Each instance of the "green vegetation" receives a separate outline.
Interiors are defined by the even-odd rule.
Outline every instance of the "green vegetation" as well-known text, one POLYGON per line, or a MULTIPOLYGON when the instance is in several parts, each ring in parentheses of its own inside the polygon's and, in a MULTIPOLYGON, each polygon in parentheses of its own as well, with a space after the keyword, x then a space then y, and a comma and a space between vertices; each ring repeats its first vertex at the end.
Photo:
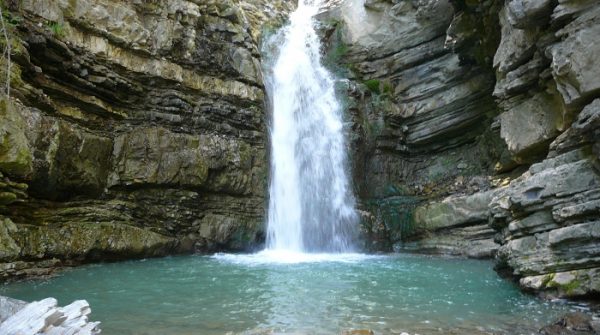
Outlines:
POLYGON ((570 296, 574 295, 576 290, 581 286, 581 282, 577 279, 573 279, 573 280, 567 283, 563 284, 559 283, 554 280, 554 275, 550 275, 552 276, 548 276, 544 277, 543 286, 541 287, 555 288, 559 289, 561 291, 570 296))
POLYGON ((372 92, 376 94, 380 94, 381 93, 380 86, 381 83, 380 80, 375 79, 371 79, 364 82, 365 86, 372 92))
POLYGON ((374 138, 380 135, 385 127, 385 123, 382 119, 374 120, 369 120, 365 118, 363 124, 364 128, 366 132, 369 137, 374 138))
POLYGON ((568 294, 566 295, 572 295, 574 294, 576 289, 578 289, 581 285, 581 283, 577 280, 576 279, 560 287, 568 294))
POLYGON ((393 87, 392 83, 388 80, 387 80, 370 79, 363 82, 364 85, 373 93, 377 95, 382 95, 385 97, 390 97, 393 93, 393 87))
POLYGON ((0 59, 1 60, 2 78, 6 78, 3 84, 2 93, 5 97, 10 97, 10 88, 12 68, 11 55, 13 51, 13 42, 12 35, 13 27, 6 22, 11 22, 6 18, 11 16, 11 13, 5 8, 5 4, 3 0, 0 7, 0 38, 2 42, 2 55, 0 59))
POLYGON ((65 36, 65 31, 64 27, 61 23, 55 22, 49 22, 48 25, 48 27, 56 38, 61 38, 65 36))
POLYGON ((350 50, 349 45, 344 42, 341 28, 344 22, 338 21, 332 21, 324 24, 330 27, 333 31, 329 38, 323 59, 322 61, 324 66, 337 76, 346 78, 351 77, 352 69, 351 64, 347 63, 346 59, 350 50))
POLYGON ((335 44, 335 45, 327 55, 328 57, 326 61, 326 63, 335 64, 339 65, 344 57, 348 52, 349 47, 345 43, 340 40, 338 40, 335 44))

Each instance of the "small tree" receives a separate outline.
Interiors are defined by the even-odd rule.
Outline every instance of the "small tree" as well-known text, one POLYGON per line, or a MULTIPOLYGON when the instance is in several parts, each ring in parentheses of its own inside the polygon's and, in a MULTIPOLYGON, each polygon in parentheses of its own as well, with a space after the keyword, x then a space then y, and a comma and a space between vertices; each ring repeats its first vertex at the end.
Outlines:
POLYGON ((11 40, 9 37, 10 34, 4 17, 5 13, 5 9, 0 5, 0 34, 4 41, 4 49, 2 53, 2 58, 6 64, 6 81, 4 87, 2 91, 2 95, 8 100, 10 96, 10 86, 12 66, 11 57, 12 49, 12 45, 11 40))

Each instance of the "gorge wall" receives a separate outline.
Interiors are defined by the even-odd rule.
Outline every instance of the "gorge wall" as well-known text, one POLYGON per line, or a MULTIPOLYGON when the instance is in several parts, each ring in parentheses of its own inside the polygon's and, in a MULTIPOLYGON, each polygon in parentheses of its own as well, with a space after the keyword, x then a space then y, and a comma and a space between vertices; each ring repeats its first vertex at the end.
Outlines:
POLYGON ((468 1, 353 1, 349 0, 322 15, 323 30, 329 45, 327 58, 340 77, 350 79, 340 85, 340 96, 347 96, 349 127, 352 138, 355 180, 363 212, 363 231, 372 250, 421 252, 496 258, 498 271, 514 276, 523 288, 539 291, 552 296, 596 296, 600 291, 600 211, 598 193, 600 189, 600 30, 600 5, 595 1, 546 0, 468 1))
MULTIPOLYGON (((283 21, 292 4, 285 1, 212 1, 27 0, 4 2, 8 8, 3 8, 12 48, 11 86, 10 99, 1 100, 0 121, 0 279, 43 274, 58 266, 97 260, 155 256, 190 251, 243 250, 253 248, 263 240, 267 171, 265 95, 261 72, 259 42, 261 32, 283 21)), ((6 77, 7 59, 3 59, 2 78, 6 77)))
MULTIPOLYGON (((360 203, 366 248, 373 251, 405 251, 497 258, 498 270, 519 279, 522 287, 561 297, 597 296, 600 290, 600 5, 594 0, 335 0, 320 16, 325 63, 338 74, 339 95, 346 106, 355 192, 360 203)), ((261 70, 260 35, 283 22, 294 4, 284 0, 238 0, 216 1, 25 0, 5 2, 4 13, 12 49, 10 98, 0 102, 0 279, 44 274, 59 266, 97 260, 155 256, 190 251, 249 250, 263 242, 268 168, 266 99, 261 70)), ((6 78, 7 59, 3 58, 0 78, 6 78)))

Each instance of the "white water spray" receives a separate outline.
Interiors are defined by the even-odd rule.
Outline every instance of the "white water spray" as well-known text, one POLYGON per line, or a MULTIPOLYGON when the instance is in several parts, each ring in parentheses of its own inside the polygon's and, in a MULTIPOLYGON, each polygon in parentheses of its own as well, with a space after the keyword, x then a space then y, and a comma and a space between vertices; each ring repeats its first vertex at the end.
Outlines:
POLYGON ((294 252, 344 252, 352 250, 352 243, 355 237, 357 218, 350 184, 345 170, 346 158, 346 148, 343 134, 342 109, 336 98, 333 78, 320 62, 320 42, 314 27, 314 17, 318 12, 321 0, 300 0, 298 8, 290 17, 290 23, 270 40, 270 48, 275 49, 276 57, 271 69, 267 69, 267 84, 271 99, 273 113, 271 133, 271 166, 270 199, 268 215, 267 249, 294 252))

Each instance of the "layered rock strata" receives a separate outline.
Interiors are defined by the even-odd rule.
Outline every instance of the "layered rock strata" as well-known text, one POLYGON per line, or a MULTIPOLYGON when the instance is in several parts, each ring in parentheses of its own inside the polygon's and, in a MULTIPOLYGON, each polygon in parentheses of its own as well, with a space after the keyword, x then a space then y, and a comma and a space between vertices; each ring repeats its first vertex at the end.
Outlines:
POLYGON ((282 21, 293 5, 286 1, 130 1, 104 0, 64 1, 29 0, 11 4, 6 13, 13 46, 11 99, 2 101, 0 119, 0 278, 46 273, 53 267, 86 261, 154 256, 187 251, 242 250, 254 247, 263 239, 267 166, 265 95, 260 66, 260 36, 282 21))
POLYGON ((600 251, 600 240, 597 235, 600 213, 597 205, 600 188, 600 106, 598 46, 600 42, 600 5, 592 1, 562 1, 557 4, 549 1, 530 2, 508 1, 501 12, 502 40, 495 59, 498 80, 494 94, 504 108, 500 117, 503 137, 517 162, 534 162, 524 174, 510 183, 506 189, 499 191, 491 203, 490 224, 500 232, 496 240, 502 244, 497 257, 500 267, 505 267, 519 278, 522 287, 561 296, 592 296, 600 293, 599 263, 600 251))
POLYGON ((347 95, 353 154, 354 179, 363 210, 371 214, 365 215, 365 233, 369 239, 369 248, 379 250, 403 250, 489 257, 498 246, 493 242, 494 231, 487 226, 486 202, 468 197, 472 193, 489 190, 492 185, 488 177, 494 172, 495 163, 510 155, 499 135, 500 131, 493 121, 499 110, 492 95, 496 81, 491 61, 500 35, 484 28, 499 20, 491 19, 499 6, 490 1, 476 11, 470 8, 461 14, 447 1, 367 1, 347 1, 322 17, 329 48, 327 60, 336 65, 339 76, 351 79, 340 92, 341 96, 347 95), (450 195, 454 197, 442 203, 426 204, 429 199, 440 199, 450 195), (479 213, 462 215, 470 209, 479 213), (471 242, 478 244, 479 248, 471 249, 471 242))
POLYGON ((496 257, 499 269, 516 277, 523 288, 547 293, 553 296, 596 296, 599 291, 598 263, 600 240, 597 235, 600 211, 597 205, 600 179, 600 126, 599 53, 600 5, 595 1, 525 1, 515 0, 478 2, 452 1, 348 1, 322 16, 324 35, 329 44, 328 58, 340 76, 351 79, 340 88, 341 95, 348 95, 349 125, 354 153, 353 169, 363 212, 365 233, 372 249, 438 253, 476 257, 496 257))

